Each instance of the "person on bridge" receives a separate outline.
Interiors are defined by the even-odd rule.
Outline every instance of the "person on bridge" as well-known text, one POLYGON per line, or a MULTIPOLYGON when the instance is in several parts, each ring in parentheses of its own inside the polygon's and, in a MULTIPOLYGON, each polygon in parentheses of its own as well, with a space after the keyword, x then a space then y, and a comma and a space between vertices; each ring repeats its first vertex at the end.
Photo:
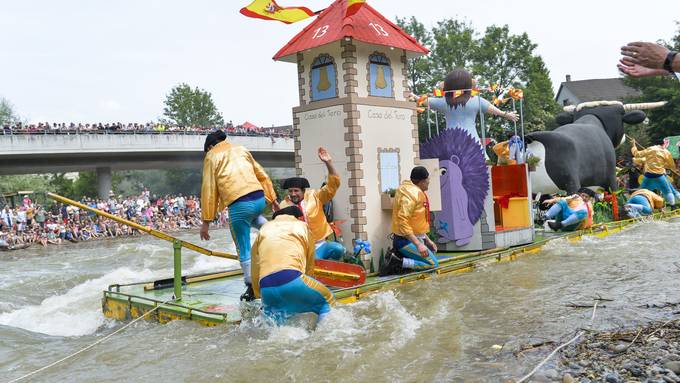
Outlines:
POLYGON ((673 210, 675 209, 675 198, 674 191, 666 175, 666 169, 675 170, 675 165, 671 153, 666 149, 658 145, 652 146, 642 150, 638 150, 635 140, 632 140, 631 147, 631 152, 633 156, 633 161, 635 165, 644 167, 643 171, 644 175, 640 188, 652 191, 659 190, 673 210))
POLYGON ((321 259, 340 260, 345 254, 345 249, 342 244, 334 241, 326 241, 327 237, 331 235, 333 231, 327 220, 323 209, 325 204, 333 199, 340 185, 340 178, 333 165, 331 155, 322 147, 318 149, 318 157, 326 166, 328 173, 327 183, 320 190, 309 189, 310 185, 306 178, 296 177, 286 179, 282 187, 288 191, 288 196, 281 202, 281 207, 298 206, 303 213, 301 219, 308 223, 314 239, 316 258, 321 259))
POLYGON ((652 214, 655 209, 662 209, 664 206, 664 198, 651 191, 646 189, 639 189, 633 193, 624 206, 624 208, 630 217, 633 218, 652 214))
POLYGON ((247 290, 241 297, 242 301, 254 299, 250 273, 251 269, 251 247, 250 236, 251 226, 260 227, 266 220, 261 216, 267 203, 271 203, 274 210, 278 210, 277 197, 272 182, 262 167, 253 158, 250 152, 243 146, 231 144, 226 138, 226 134, 220 130, 207 135, 204 147, 206 154, 204 161, 201 195, 201 217, 203 222, 200 232, 201 239, 210 240, 209 225, 216 217, 218 212, 227 207, 229 215, 229 226, 239 257, 247 290))
POLYGON ((318 315, 317 324, 330 312, 331 305, 335 302, 334 296, 328 288, 313 278, 315 254, 314 237, 306 223, 300 220, 304 214, 297 206, 293 205, 281 209, 274 213, 273 220, 264 224, 261 228, 252 250, 252 268, 253 288, 255 296, 262 299, 263 310, 266 315, 281 324, 295 314, 311 312, 318 315))
POLYGON ((412 169, 409 180, 403 181, 396 191, 393 204, 392 221, 393 249, 404 258, 401 258, 394 253, 389 253, 380 273, 382 275, 397 274, 403 269, 425 270, 438 267, 437 250, 437 246, 428 236, 430 229, 430 218, 429 201, 425 193, 429 186, 429 173, 425 167, 417 166, 412 169))

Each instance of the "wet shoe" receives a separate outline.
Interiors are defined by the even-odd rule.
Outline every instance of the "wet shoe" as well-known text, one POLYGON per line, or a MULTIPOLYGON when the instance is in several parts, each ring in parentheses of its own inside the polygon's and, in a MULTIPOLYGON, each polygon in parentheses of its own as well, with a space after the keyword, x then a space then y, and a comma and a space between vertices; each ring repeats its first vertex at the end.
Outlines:
POLYGON ((392 275, 396 275, 400 274, 403 270, 402 263, 403 265, 403 259, 397 256, 394 252, 390 251, 385 258, 384 262, 381 266, 379 271, 379 275, 382 276, 392 275))
POLYGON ((562 225, 560 221, 550 220, 552 221, 547 221, 548 225, 549 226, 551 230, 556 231, 560 230, 562 227, 562 225))
POLYGON ((255 300, 255 296, 254 291, 251 284, 246 283, 246 287, 247 287, 246 291, 240 296, 240 300, 243 301, 249 302, 255 300))

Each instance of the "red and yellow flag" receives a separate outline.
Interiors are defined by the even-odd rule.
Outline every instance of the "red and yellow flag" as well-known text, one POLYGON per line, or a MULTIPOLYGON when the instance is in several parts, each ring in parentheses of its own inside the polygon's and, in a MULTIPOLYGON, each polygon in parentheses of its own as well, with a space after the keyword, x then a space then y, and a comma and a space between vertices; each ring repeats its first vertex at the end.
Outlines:
POLYGON ((366 2, 366 0, 347 0, 347 7, 345 15, 345 17, 349 17, 357 13, 360 9, 366 2))
POLYGON ((513 87, 509 89, 508 94, 512 99, 517 100, 523 99, 523 90, 519 89, 513 87))
POLYGON ((435 88, 433 91, 433 95, 436 97, 442 97, 443 95, 443 91, 439 88, 435 88))
POLYGON ((240 10, 240 13, 248 17, 264 19, 265 20, 276 20, 288 24, 303 20, 312 16, 314 16, 314 12, 305 7, 281 7, 273 0, 256 0, 240 10))

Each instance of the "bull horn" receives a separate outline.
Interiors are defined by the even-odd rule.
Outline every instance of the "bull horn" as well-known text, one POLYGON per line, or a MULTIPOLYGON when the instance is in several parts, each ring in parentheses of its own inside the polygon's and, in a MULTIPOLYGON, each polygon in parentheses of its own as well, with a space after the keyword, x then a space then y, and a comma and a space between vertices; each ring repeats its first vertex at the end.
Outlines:
POLYGON ((662 107, 663 106, 668 102, 666 101, 661 101, 657 102, 639 103, 628 104, 624 104, 624 109, 626 112, 634 110, 644 110, 662 107))
POLYGON ((574 105, 567 105, 569 106, 564 106, 563 109, 566 112, 574 112, 576 110, 576 106, 574 105))

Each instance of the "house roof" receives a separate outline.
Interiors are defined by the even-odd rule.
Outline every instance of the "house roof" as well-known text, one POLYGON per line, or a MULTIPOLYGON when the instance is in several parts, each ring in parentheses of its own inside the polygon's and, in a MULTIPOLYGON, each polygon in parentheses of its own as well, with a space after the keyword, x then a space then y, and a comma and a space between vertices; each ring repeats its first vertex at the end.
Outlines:
POLYGON ((556 100, 559 100, 561 94, 564 88, 568 89, 578 100, 571 100, 574 101, 583 102, 604 100, 611 101, 622 101, 628 97, 641 95, 639 91, 624 84, 622 78, 609 78, 605 79, 594 79, 575 81, 562 82, 556 96, 556 100))
POLYGON ((346 0, 337 0, 326 9, 311 23, 300 32, 275 54, 273 59, 292 62, 296 61, 295 53, 321 46, 349 37, 366 43, 387 46, 405 50, 419 55, 429 53, 428 49, 419 44, 416 40, 369 5, 365 4, 353 15, 345 18, 346 6, 346 0))

